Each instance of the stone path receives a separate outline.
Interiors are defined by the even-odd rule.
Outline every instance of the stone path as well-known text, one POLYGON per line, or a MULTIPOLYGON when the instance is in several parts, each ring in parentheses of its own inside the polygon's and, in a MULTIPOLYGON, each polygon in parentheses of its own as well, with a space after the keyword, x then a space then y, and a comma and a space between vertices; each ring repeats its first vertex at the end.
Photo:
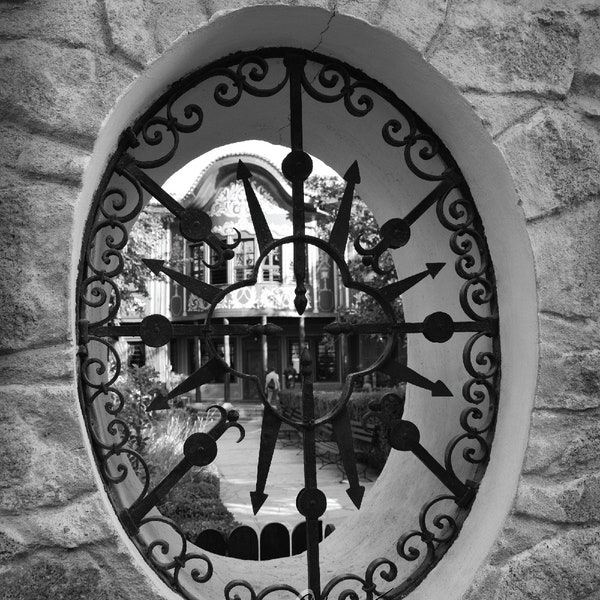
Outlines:
MULTIPOLYGON (((256 418, 248 421, 241 422, 246 431, 246 438, 237 445, 235 429, 226 433, 219 442, 219 451, 215 463, 219 472, 221 483, 221 497, 224 503, 240 523, 251 525, 260 528, 270 522, 281 522, 289 527, 300 523, 303 519, 297 510, 295 504, 297 493, 304 485, 302 455, 296 447, 284 447, 280 440, 277 444, 265 491, 269 496, 256 517, 252 513, 249 493, 255 489, 260 436, 261 418, 256 418)), ((317 471, 319 488, 324 492, 328 500, 327 510, 323 518, 324 525, 331 524, 336 526, 348 515, 356 511, 346 493, 348 481, 340 482, 340 472, 333 464, 317 471)), ((373 483, 361 480, 367 495, 373 483)), ((368 473, 371 480, 376 478, 375 473, 368 473)))

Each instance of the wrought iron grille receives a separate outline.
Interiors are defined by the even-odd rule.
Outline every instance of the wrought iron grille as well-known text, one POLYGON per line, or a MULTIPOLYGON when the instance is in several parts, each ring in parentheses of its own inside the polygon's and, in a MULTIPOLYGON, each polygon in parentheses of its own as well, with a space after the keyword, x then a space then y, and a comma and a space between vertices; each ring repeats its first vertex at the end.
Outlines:
POLYGON ((407 595, 437 563, 456 538, 475 496, 489 457, 498 397, 499 371, 498 319, 492 266, 480 219, 461 172, 443 144, 412 110, 380 84, 347 65, 308 51, 277 48, 233 55, 195 73, 174 85, 139 119, 123 133, 96 194, 86 231, 78 284, 79 346, 81 400, 98 465, 121 522, 149 563, 170 586, 187 598, 202 598, 204 586, 219 569, 218 559, 191 545, 176 523, 162 516, 155 506, 193 466, 207 465, 215 459, 222 434, 231 427, 245 435, 236 413, 219 407, 220 419, 208 432, 192 434, 186 441, 180 462, 161 482, 154 482, 142 456, 131 448, 132 431, 123 415, 125 399, 115 383, 124 365, 113 340, 123 335, 138 335, 148 347, 162 347, 178 336, 199 336, 208 347, 212 358, 173 390, 155 397, 149 410, 169 408, 169 401, 227 373, 254 382, 264 405, 256 485, 249 495, 255 514, 267 499, 266 487, 275 445, 282 422, 301 432, 305 479, 297 497, 297 509, 307 522, 306 592, 281 580, 259 590, 248 580, 234 578, 222 590, 226 599, 278 597, 343 598, 401 598, 407 595), (289 104, 290 151, 281 168, 292 187, 292 236, 275 239, 252 186, 252 173, 241 160, 236 175, 243 184, 260 254, 241 280, 222 288, 172 268, 157 260, 144 260, 150 272, 161 273, 204 301, 208 307, 202 325, 174 324, 162 315, 148 315, 138 324, 117 324, 121 295, 117 279, 124 269, 123 253, 132 225, 152 196, 178 221, 180 235, 192 244, 208 244, 212 258, 209 268, 218 269, 234 258, 241 236, 231 244, 213 234, 211 218, 198 208, 186 208, 163 189, 152 176, 152 170, 167 164, 176 156, 182 137, 203 132, 205 108, 193 100, 197 89, 212 89, 212 101, 221 108, 233 107, 245 97, 279 98, 289 104), (364 491, 357 474, 348 407, 358 378, 379 371, 442 399, 453 395, 444 382, 396 360, 394 351, 402 335, 423 336, 432 343, 444 344, 459 332, 468 334, 463 350, 464 380, 461 392, 464 403, 456 435, 447 441, 443 462, 436 459, 422 442, 418 425, 403 418, 404 400, 390 393, 373 405, 369 418, 391 419, 389 443, 396 452, 413 454, 446 488, 446 493, 426 499, 412 530, 398 532, 395 555, 365 558, 363 573, 341 573, 323 582, 320 571, 319 522, 328 501, 318 486, 315 448, 317 428, 331 424, 349 482, 348 495, 359 509, 364 491), (365 268, 382 274, 381 256, 390 249, 401 253, 410 240, 416 222, 433 209, 455 256, 454 274, 461 282, 458 301, 466 318, 458 321, 440 309, 418 322, 404 322, 391 307, 395 299, 438 274, 445 264, 430 262, 424 270, 379 288, 353 278, 345 257, 354 188, 360 183, 359 165, 354 161, 345 174, 346 187, 328 240, 306 234, 304 184, 312 170, 312 162, 304 147, 303 102, 334 105, 358 120, 369 114, 376 103, 384 103, 396 114, 380 125, 382 140, 401 157, 413 176, 432 183, 432 190, 406 213, 382 224, 379 241, 370 247, 359 240, 354 244, 365 268), (346 287, 373 297, 385 316, 384 322, 356 324, 337 319, 323 329, 332 336, 375 332, 386 337, 385 349, 371 366, 347 376, 334 409, 323 415, 315 412, 311 358, 306 347, 301 356, 302 415, 294 420, 268 404, 259 374, 237 371, 218 354, 213 339, 225 335, 279 335, 279 328, 272 324, 219 324, 213 318, 217 306, 231 291, 255 284, 266 257, 286 243, 293 245, 296 312, 301 316, 307 307, 306 246, 311 244, 332 258, 346 287), (398 581, 398 564, 415 563, 409 575, 398 581), (465 465, 471 469, 469 478, 460 475, 465 465))

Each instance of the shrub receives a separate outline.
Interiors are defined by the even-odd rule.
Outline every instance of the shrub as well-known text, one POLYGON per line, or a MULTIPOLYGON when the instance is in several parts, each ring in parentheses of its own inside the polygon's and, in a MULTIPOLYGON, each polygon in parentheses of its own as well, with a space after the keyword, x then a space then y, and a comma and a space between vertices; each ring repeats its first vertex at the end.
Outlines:
POLYGON ((163 515, 174 520, 179 526, 189 540, 194 540, 204 529, 215 529, 222 532, 226 535, 239 524, 220 499, 220 482, 218 476, 207 467, 199 471, 188 473, 170 493, 159 507, 163 515))
MULTIPOLYGON (((183 444, 192 433, 205 431, 211 424, 214 416, 194 413, 178 408, 147 414, 146 408, 156 390, 166 391, 166 387, 159 381, 157 372, 149 366, 139 367, 132 364, 119 380, 119 388, 123 394, 125 402, 119 417, 128 423, 130 431, 130 446, 142 455, 149 469, 153 487, 159 483, 176 465, 183 458, 183 444)), ((177 484, 158 506, 163 515, 174 520, 189 540, 194 540, 203 529, 217 529, 226 534, 238 524, 220 499, 220 484, 215 468, 210 466, 199 468, 194 466, 177 484)), ((139 474, 144 474, 137 464, 139 474)))

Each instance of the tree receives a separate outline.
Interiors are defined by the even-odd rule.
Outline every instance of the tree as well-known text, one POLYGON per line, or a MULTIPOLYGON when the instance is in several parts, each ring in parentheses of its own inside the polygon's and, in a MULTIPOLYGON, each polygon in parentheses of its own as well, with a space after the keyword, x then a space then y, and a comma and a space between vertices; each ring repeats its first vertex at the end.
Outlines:
POLYGON ((121 306, 121 314, 134 313, 140 315, 144 312, 146 300, 149 296, 148 281, 159 279, 142 263, 142 259, 156 257, 156 251, 160 246, 172 219, 170 215, 159 206, 151 204, 142 211, 129 234, 128 242, 122 253, 124 264, 123 270, 116 282, 120 290, 121 306))
MULTIPOLYGON (((379 226, 373 214, 355 191, 349 225, 349 247, 347 253, 347 262, 353 279, 361 283, 365 283, 375 288, 380 288, 397 280, 396 272, 391 254, 387 250, 381 257, 379 263, 385 273, 381 274, 363 264, 361 256, 354 249, 355 242, 360 239, 361 246, 373 247, 380 239, 379 226)), ((345 180, 335 176, 311 176, 305 183, 305 194, 308 200, 312 201, 322 217, 317 224, 318 236, 328 240, 346 184, 345 180)), ((380 305, 368 294, 359 293, 354 295, 352 306, 348 308, 347 319, 356 322, 372 323, 382 321, 384 315, 380 305)), ((402 303, 400 297, 392 303, 398 317, 402 317, 402 303)))

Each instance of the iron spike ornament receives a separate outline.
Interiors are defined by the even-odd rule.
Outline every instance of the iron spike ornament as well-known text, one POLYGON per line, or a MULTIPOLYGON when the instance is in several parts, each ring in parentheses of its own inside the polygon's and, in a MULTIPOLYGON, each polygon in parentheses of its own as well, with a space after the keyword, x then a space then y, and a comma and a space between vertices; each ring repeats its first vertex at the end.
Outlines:
MULTIPOLYGON (((206 598, 205 586, 225 577, 217 556, 203 551, 187 540, 179 525, 161 514, 160 501, 191 468, 212 464, 220 446, 231 442, 220 436, 232 426, 244 433, 235 413, 219 407, 220 419, 209 431, 188 436, 179 463, 157 484, 138 446, 126 396, 117 383, 126 368, 118 350, 120 338, 136 336, 148 347, 162 349, 182 338, 200 338, 209 359, 169 391, 156 392, 144 404, 148 412, 170 410, 174 399, 216 379, 234 376, 252 383, 264 407, 254 489, 247 490, 254 515, 269 503, 269 474, 282 424, 297 431, 302 441, 304 479, 297 491, 296 506, 306 525, 306 594, 286 581, 274 581, 265 587, 235 576, 219 591, 228 600, 247 594, 249 598, 303 597, 318 600, 341 598, 404 598, 432 570, 456 538, 483 477, 493 438, 500 372, 497 306, 493 270, 480 219, 460 170, 440 140, 412 110, 380 84, 351 67, 318 54, 294 49, 275 48, 229 56, 179 81, 124 133, 97 191, 86 231, 78 282, 79 350, 81 402, 100 473, 120 520, 148 562, 173 589, 189 600, 206 598), (201 209, 178 202, 158 184, 152 169, 173 165, 182 136, 200 136, 209 106, 199 106, 197 98, 210 98, 223 114, 235 110, 242 97, 258 102, 265 98, 276 99, 289 110, 290 149, 280 168, 292 187, 292 235, 277 239, 254 188, 252 164, 239 160, 236 175, 242 184, 260 255, 243 280, 228 284, 214 284, 161 259, 146 258, 143 262, 148 271, 166 278, 207 305, 200 319, 184 321, 153 313, 133 322, 121 319, 124 254, 130 230, 151 196, 173 215, 185 242, 206 244, 213 251, 211 261, 203 261, 209 273, 230 263, 242 239, 237 229, 232 242, 216 235, 211 217, 201 209), (267 256, 289 244, 293 255, 294 304, 296 315, 311 318, 307 247, 325 254, 337 270, 337 282, 350 294, 365 294, 378 304, 382 318, 373 321, 337 319, 321 325, 321 333, 343 341, 373 334, 385 340, 377 359, 344 377, 337 401, 320 413, 316 405, 315 359, 306 344, 301 353, 301 410, 292 416, 269 404, 260 373, 243 371, 219 353, 216 340, 229 335, 240 339, 290 335, 274 320, 258 323, 258 314, 229 324, 223 308, 228 295, 256 285, 267 256), (431 477, 445 492, 425 497, 411 528, 396 532, 394 556, 364 556, 358 547, 362 574, 342 573, 321 581, 320 527, 328 502, 318 483, 316 440, 325 427, 331 429, 348 482, 347 494, 361 515, 365 489, 360 482, 352 426, 357 413, 353 395, 360 379, 377 373, 386 374, 392 382, 407 384, 419 401, 460 406, 460 416, 446 442, 443 465, 436 457, 425 434, 427 425, 403 418, 407 399, 400 391, 385 395, 362 416, 363 422, 376 421, 385 433, 383 441, 396 461, 410 454, 418 459, 424 477, 431 477), (352 161, 344 176, 346 183, 328 239, 311 235, 306 223, 305 185, 314 167, 306 150, 304 109, 309 103, 312 111, 330 105, 355 120, 375 113, 375 106, 384 105, 396 115, 377 125, 387 152, 396 152, 407 175, 431 185, 402 215, 391 217, 380 227, 378 240, 355 239, 353 245, 367 276, 357 279, 349 266, 350 226, 355 192, 364 179, 357 161, 352 161), (396 351, 405 335, 423 341, 441 351, 462 344, 452 382, 439 378, 435 359, 409 366, 396 351), (442 305, 415 321, 403 321, 392 303, 425 287, 434 301, 449 286, 457 291, 450 308, 442 305), (406 265, 404 251, 422 235, 421 223, 435 221, 437 239, 444 239, 445 256, 426 255, 406 265), (369 283, 390 273, 382 258, 391 249, 404 277, 383 285, 369 283)), ((400 507, 409 514, 414 507, 400 507)))

